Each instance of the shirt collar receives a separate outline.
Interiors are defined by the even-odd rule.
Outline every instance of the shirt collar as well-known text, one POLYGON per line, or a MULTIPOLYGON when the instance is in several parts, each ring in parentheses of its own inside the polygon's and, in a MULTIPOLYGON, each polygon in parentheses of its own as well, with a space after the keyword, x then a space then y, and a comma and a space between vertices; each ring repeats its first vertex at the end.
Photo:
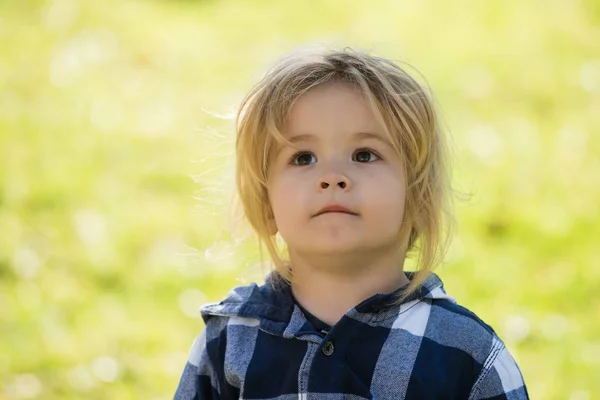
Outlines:
MULTIPOLYGON (((301 311, 295 305, 290 285, 274 270, 267 277, 262 285, 252 284, 244 286, 239 286, 230 291, 227 297, 221 302, 208 304, 202 307, 200 311, 205 322, 214 316, 237 317, 259 319, 261 329, 274 333, 283 334, 290 331, 293 313, 301 311)), ((434 273, 430 273, 421 286, 400 304, 392 304, 406 287, 400 288, 390 293, 382 293, 374 295, 355 306, 353 311, 363 314, 376 314, 415 300, 442 298, 453 299, 445 293, 441 279, 434 273)), ((408 278, 412 279, 414 272, 405 272, 408 278)))

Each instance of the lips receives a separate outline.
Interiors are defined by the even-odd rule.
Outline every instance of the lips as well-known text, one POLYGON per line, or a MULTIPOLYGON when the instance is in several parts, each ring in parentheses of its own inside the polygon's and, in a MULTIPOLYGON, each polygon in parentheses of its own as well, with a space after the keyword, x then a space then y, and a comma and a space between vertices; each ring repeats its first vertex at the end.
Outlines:
POLYGON ((330 205, 326 206, 319 211, 315 216, 316 216, 327 213, 343 213, 353 215, 357 215, 359 214, 355 213, 348 209, 342 206, 333 204, 335 205, 330 205))

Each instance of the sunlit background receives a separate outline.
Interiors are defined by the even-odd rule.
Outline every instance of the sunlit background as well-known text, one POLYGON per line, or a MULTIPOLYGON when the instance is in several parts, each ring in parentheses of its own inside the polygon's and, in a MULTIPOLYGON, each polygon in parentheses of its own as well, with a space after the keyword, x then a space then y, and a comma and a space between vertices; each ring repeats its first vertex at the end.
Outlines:
POLYGON ((257 257, 251 246, 231 236, 226 216, 232 187, 232 111, 266 66, 284 53, 310 43, 353 45, 415 66, 428 79, 455 143, 455 187, 473 196, 457 207, 459 227, 444 267, 438 270, 449 293, 495 328, 519 363, 533 399, 600 400, 600 217, 600 3, 596 0, 351 1, 155 0, 0 0, 0 399, 171 399, 192 343, 203 326, 197 310, 202 303, 221 299, 232 286, 245 282, 257 257))

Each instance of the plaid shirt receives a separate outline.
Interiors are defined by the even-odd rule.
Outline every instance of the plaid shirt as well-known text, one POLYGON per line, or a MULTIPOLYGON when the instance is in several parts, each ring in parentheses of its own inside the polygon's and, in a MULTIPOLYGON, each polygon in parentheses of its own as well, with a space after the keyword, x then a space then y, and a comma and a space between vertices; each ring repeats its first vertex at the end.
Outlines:
POLYGON ((206 327, 195 342, 175 395, 175 399, 259 399, 298 400, 321 399, 329 400, 392 399, 528 399, 528 393, 520 370, 504 344, 493 329, 447 294, 439 277, 432 273, 418 290, 398 306, 389 305, 395 293, 375 295, 350 310, 327 332, 317 332, 294 301, 290 287, 275 273, 271 273, 261 287, 255 284, 234 288, 225 300, 202 307, 201 311, 206 327))

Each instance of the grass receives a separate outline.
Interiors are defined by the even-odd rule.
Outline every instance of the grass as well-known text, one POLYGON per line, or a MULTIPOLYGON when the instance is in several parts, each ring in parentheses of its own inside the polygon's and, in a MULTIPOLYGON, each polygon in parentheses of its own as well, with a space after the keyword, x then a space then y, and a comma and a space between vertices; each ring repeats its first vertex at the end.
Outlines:
POLYGON ((194 309, 204 301, 219 299, 246 274, 255 257, 250 245, 231 245, 223 205, 231 192, 232 122, 211 114, 229 114, 268 63, 301 43, 351 44, 416 65, 432 86, 455 143, 456 187, 474 195, 456 208, 460 226, 444 267, 439 270, 449 292, 493 326, 507 343, 523 370, 532 398, 582 400, 600 398, 600 383, 595 379, 600 368, 600 268, 596 240, 600 235, 598 208, 600 172, 600 86, 600 10, 595 2, 501 2, 385 1, 346 3, 323 1, 300 7, 295 2, 243 1, 0 1, 0 338, 0 399, 85 399, 171 398, 192 342, 203 326, 194 309))

